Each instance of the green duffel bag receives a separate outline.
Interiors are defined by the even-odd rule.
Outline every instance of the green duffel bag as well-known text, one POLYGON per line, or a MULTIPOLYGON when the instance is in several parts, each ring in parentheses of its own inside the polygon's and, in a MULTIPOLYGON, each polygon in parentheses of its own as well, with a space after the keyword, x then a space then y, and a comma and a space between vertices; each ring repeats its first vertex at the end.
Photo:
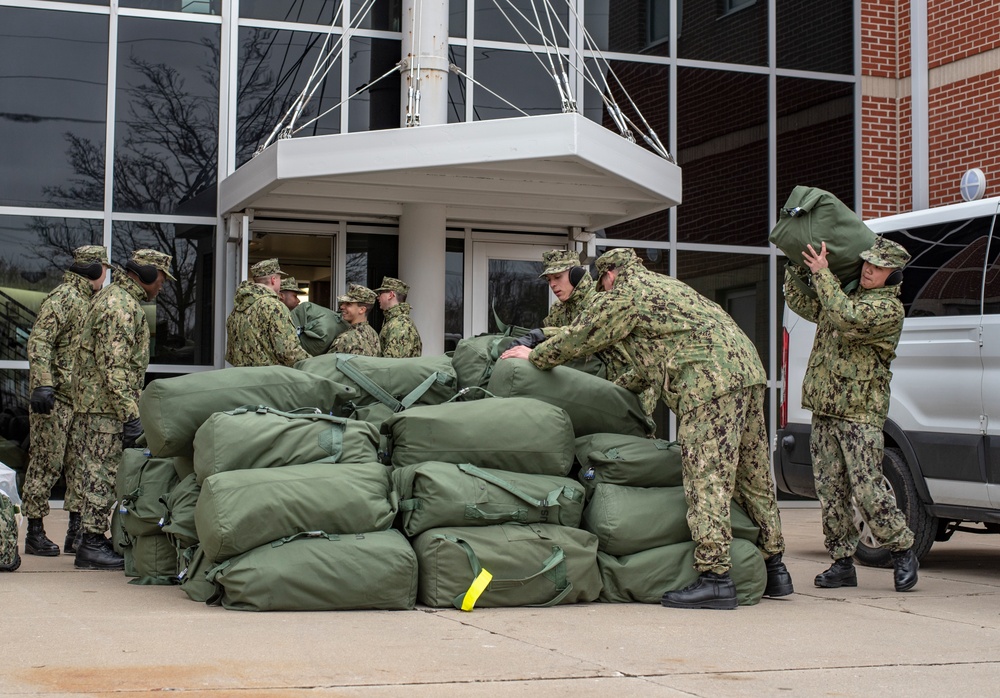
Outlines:
POLYGON ((419 560, 420 578, 418 600, 425 605, 438 608, 449 607, 470 611, 475 607, 549 606, 596 600, 601 590, 600 574, 596 564, 597 540, 591 533, 574 528, 549 524, 505 523, 487 527, 450 527, 430 529, 413 540, 413 547, 419 560))
POLYGON ((124 549, 131 545, 131 537, 125 532, 118 509, 117 502, 112 510, 110 521, 110 534, 113 550, 120 555, 124 555, 124 549))
POLYGON ((278 467, 323 461, 329 463, 366 463, 378 460, 379 432, 372 424, 320 413, 311 409, 294 412, 284 412, 264 406, 246 406, 239 409, 213 414, 198 431, 195 438, 195 472, 200 485, 213 474, 235 470, 278 467))
POLYGON ((302 302, 290 312, 302 347, 313 356, 325 354, 335 338, 350 328, 350 324, 343 320, 340 312, 332 310, 311 302, 302 302))
POLYGON ((403 530, 409 536, 415 536, 431 528, 450 526, 483 526, 507 522, 532 523, 548 523, 579 528, 585 493, 584 488, 573 480, 558 476, 519 473, 483 468, 468 464, 453 464, 441 462, 426 462, 395 469, 391 476, 399 499, 403 530))
POLYGON ((345 405, 358 398, 358 392, 353 388, 284 366, 226 368, 154 380, 145 388, 139 400, 139 410, 148 446, 152 454, 160 457, 193 455, 193 440, 198 429, 212 414, 250 404, 265 404, 282 411, 312 406, 326 413, 341 414, 345 405))
POLYGON ((176 583, 177 567, 177 553, 175 548, 166 536, 161 534, 138 536, 132 540, 131 546, 125 548, 125 558, 131 557, 136 575, 135 579, 130 580, 128 584, 143 585, 170 585, 176 583))
MULTIPOLYGON (((616 556, 623 556, 692 539, 687 521, 688 508, 682 487, 654 488, 642 488, 600 483, 596 487, 583 513, 582 527, 598 536, 600 551, 616 556)), ((759 530, 746 513, 733 500, 730 515, 733 536, 754 542, 759 538, 759 530)))
POLYGON ((508 471, 566 476, 573 465, 573 432, 569 416, 560 408, 530 398, 492 398, 470 402, 454 402, 443 405, 414 407, 398 413, 381 425, 381 432, 386 436, 392 464, 399 467, 430 461, 465 463, 508 471))
POLYGON ((415 607, 417 587, 417 561, 413 550, 400 531, 391 529, 380 532, 338 535, 319 532, 301 533, 266 544, 224 562, 209 570, 206 576, 218 588, 208 603, 235 610, 266 611, 317 611, 374 609, 385 610, 407 610, 415 607))
POLYGON ((179 565, 180 570, 177 575, 177 580, 181 588, 191 600, 203 603, 208 601, 216 592, 216 586, 207 579, 207 572, 216 566, 215 562, 206 557, 200 546, 196 545, 184 550, 181 554, 179 565))
POLYGON ((194 473, 193 457, 189 456, 173 456, 172 458, 173 464, 179 480, 181 480, 194 473))
POLYGON ((676 442, 618 434, 600 433, 577 438, 575 442, 576 461, 581 465, 577 478, 587 487, 588 496, 598 483, 604 483, 642 487, 675 487, 683 484, 680 446, 676 442))
POLYGON ((312 463, 272 469, 223 472, 204 479, 195 512, 195 519, 201 547, 209 558, 220 562, 274 540, 303 532, 320 530, 328 533, 345 534, 386 530, 391 527, 397 511, 397 496, 392 487, 388 471, 381 462, 363 463, 312 463))
POLYGON ((463 395, 463 400, 481 399, 486 396, 480 391, 466 389, 476 387, 485 389, 488 383, 494 367, 500 356, 512 343, 517 338, 508 334, 486 334, 462 339, 457 344, 451 358, 459 390, 467 390, 463 395))
POLYGON ((408 358, 392 358, 374 357, 346 354, 325 354, 297 362, 294 368, 355 388, 359 395, 353 401, 356 406, 380 403, 397 412, 416 404, 431 405, 445 403, 457 393, 457 381, 449 356, 432 356, 408 358))
POLYGON ((373 404, 360 406, 351 414, 351 418, 361 421, 367 422, 378 428, 396 412, 393 409, 381 403, 375 403, 373 404))
MULTIPOLYGON (((802 254, 810 243, 816 252, 821 251, 821 244, 825 241, 827 248, 827 258, 830 269, 837 277, 843 287, 860 280, 862 265, 860 254, 871 247, 875 240, 875 235, 860 219, 857 215, 834 195, 821 189, 805 186, 796 186, 779 212, 779 219, 769 234, 768 240, 773 243, 783 252, 790 262, 801 267, 805 266, 802 254)), ((810 295, 815 296, 815 290, 803 287, 810 295)))
POLYGON ((161 534, 161 525, 166 512, 166 508, 160 498, 167 494, 176 486, 178 479, 172 458, 154 458, 149 456, 146 450, 135 448, 128 448, 123 450, 116 478, 116 493, 121 521, 125 531, 133 538, 137 537, 161 534))
POLYGON ((611 432, 642 437, 655 432, 655 425, 644 412, 638 395, 605 379, 563 366, 544 371, 539 369, 525 359, 505 359, 496 364, 486 390, 499 397, 527 397, 546 402, 563 409, 570 415, 576 437, 605 432, 611 432))
MULTIPOLYGON (((644 603, 659 603, 664 593, 685 588, 697 580, 698 574, 693 566, 695 542, 681 542, 620 557, 599 552, 597 557, 603 584, 599 601, 617 603, 639 602, 644 603)), ((736 587, 739 605, 755 605, 761 600, 766 584, 766 570, 763 555, 753 543, 736 537, 730 545, 731 567, 730 574, 736 587)))
POLYGON ((188 548, 198 543, 198 538, 195 520, 195 508, 199 498, 201 487, 198 482, 194 472, 179 481, 169 493, 162 498, 166 512, 161 530, 178 549, 188 548))

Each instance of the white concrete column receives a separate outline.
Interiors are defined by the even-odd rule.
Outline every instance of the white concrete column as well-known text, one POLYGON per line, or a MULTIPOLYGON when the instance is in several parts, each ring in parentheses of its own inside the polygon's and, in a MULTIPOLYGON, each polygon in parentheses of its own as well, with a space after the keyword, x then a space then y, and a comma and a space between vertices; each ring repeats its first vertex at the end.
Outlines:
POLYGON ((419 91, 419 125, 447 124, 447 99, 449 70, 448 51, 448 0, 402 0, 402 57, 406 62, 406 69, 402 72, 401 126, 407 126, 407 111, 416 112, 416 104, 411 101, 411 89, 419 91))
POLYGON ((434 356, 444 354, 446 257, 446 206, 437 204, 404 204, 399 224, 399 277, 410 286, 408 301, 412 306, 411 316, 421 336, 424 356, 434 356))

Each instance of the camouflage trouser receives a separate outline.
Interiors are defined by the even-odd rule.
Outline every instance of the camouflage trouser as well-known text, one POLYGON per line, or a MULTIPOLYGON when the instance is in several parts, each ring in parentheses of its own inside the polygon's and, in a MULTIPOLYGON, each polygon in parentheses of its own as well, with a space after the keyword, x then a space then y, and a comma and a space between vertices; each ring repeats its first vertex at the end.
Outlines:
POLYGON ((813 415, 810 448, 817 494, 822 507, 822 522, 826 548, 834 560, 855 554, 859 541, 859 532, 854 522, 852 504, 856 503, 876 539, 889 551, 904 550, 912 546, 914 538, 894 500, 882 485, 883 433, 878 426, 813 415))
POLYGON ((83 475, 82 486, 81 524, 83 532, 104 533, 108 530, 111 510, 115 500, 115 480, 122 453, 122 422, 116 418, 108 415, 87 414, 77 413, 74 418, 73 426, 70 436, 70 448, 80 460, 83 475))
POLYGON ((68 435, 73 417, 72 406, 57 399, 49 415, 31 413, 29 417, 30 431, 30 458, 25 480, 22 508, 24 515, 29 519, 46 517, 50 512, 48 499, 61 474, 65 473, 66 485, 64 508, 72 512, 80 512, 81 473, 78 466, 79 460, 70 457, 67 451, 68 435))
POLYGON ((760 529, 757 544, 765 558, 784 552, 784 544, 770 470, 768 439, 763 414, 764 386, 752 386, 716 398, 679 416, 678 439, 682 449, 683 480, 688 508, 687 521, 696 545, 694 566, 700 572, 724 573, 731 568, 730 545, 732 541, 730 502, 735 499, 760 529))

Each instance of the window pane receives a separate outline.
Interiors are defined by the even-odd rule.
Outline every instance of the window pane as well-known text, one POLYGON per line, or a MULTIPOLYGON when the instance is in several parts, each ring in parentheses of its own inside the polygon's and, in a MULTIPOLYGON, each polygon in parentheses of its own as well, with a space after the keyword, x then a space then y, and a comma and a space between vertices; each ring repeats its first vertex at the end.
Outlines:
POLYGON ((5 37, 0 43, 0 128, 0 140, 3 144, 0 159, 0 205, 102 210, 104 205, 104 162, 107 97, 108 16, 0 7, 0 22, 5 37))
POLYGON ((806 184, 824 189, 834 194, 850 208, 855 208, 854 125, 854 85, 849 83, 777 77, 777 144, 776 149, 778 206, 782 205, 796 185, 806 184))
POLYGON ((131 18, 120 18, 117 82, 114 206, 117 211, 198 215, 216 215, 218 106, 219 96, 219 26, 200 23, 131 18))
MULTIPOLYGON (((402 0, 376 0, 367 13, 361 14, 370 0, 352 0, 351 9, 352 15, 351 26, 363 28, 393 31, 400 31, 402 0)), ((397 62, 400 56, 397 51, 397 62)))
POLYGON ((689 1, 680 4, 681 19, 678 45, 680 58, 763 66, 768 64, 768 3, 762 1, 734 9, 727 3, 689 1))
POLYGON ((476 85, 474 92, 474 121, 524 116, 519 109, 530 115, 561 113, 561 106, 558 88, 548 72, 530 52, 517 52, 488 49, 477 49, 475 53, 475 80, 499 95, 499 98, 476 85))
POLYGON ((584 11, 584 24, 594 43, 602 51, 609 51, 664 56, 669 55, 669 0, 587 0, 584 11))
MULTIPOLYGON (((241 28, 240 45, 236 148, 236 165, 240 166, 249 160, 265 141, 305 87, 323 43, 324 34, 253 28, 241 28)), ((341 109, 335 109, 315 121, 315 117, 336 106, 341 100, 341 64, 338 58, 296 121, 296 129, 313 122, 292 136, 314 136, 340 132, 341 109)), ((328 48, 338 39, 338 35, 332 35, 328 48)))
POLYGON ((489 313, 488 332, 494 333, 501 332, 496 322, 497 315, 507 325, 532 328, 540 326, 542 321, 548 312, 549 302, 549 291, 546 282, 539 278, 543 268, 542 262, 499 259, 488 259, 488 298, 489 306, 494 312, 489 313))
POLYGON ((683 170, 684 181, 683 204, 677 208, 678 240, 685 242, 766 246, 770 226, 768 206, 768 80, 766 76, 723 71, 681 68, 678 73, 677 159, 683 170))
POLYGON ((467 5, 466 0, 449 0, 449 36, 454 37, 466 37, 467 33, 467 5))
POLYGON ((568 28, 569 10, 565 3, 540 3, 533 0, 509 0, 499 3, 492 0, 476 0, 475 9, 475 39, 502 41, 524 44, 543 45, 545 36, 549 45, 554 41, 557 46, 567 46, 566 28, 568 28))
POLYGON ((329 25, 333 22, 335 8, 338 13, 343 0, 241 0, 239 4, 240 17, 248 18, 329 25))
POLYGON ((783 0, 775 3, 777 68, 845 74, 852 74, 854 70, 853 60, 854 48, 854 2, 831 2, 827 0, 783 0))
POLYGON ((446 240, 445 319, 445 351, 453 351, 457 342, 464 337, 464 239, 450 239, 446 240))
POLYGON ((392 68, 399 62, 401 54, 401 41, 363 38, 353 38, 351 44, 349 95, 370 84, 371 86, 349 100, 349 128, 351 132, 379 130, 400 127, 400 73, 392 68), (382 78, 390 70, 394 71, 382 78))
POLYGON ((103 243, 103 222, 99 220, 86 220, 16 216, 0 216, 0 291, 0 360, 27 360, 26 343, 41 303, 45 296, 62 281, 63 273, 72 263, 72 250, 83 245, 103 243))
MULTIPOLYGON (((348 233, 346 242, 347 250, 345 289, 353 282, 373 289, 377 287, 385 276, 399 277, 398 268, 398 235, 348 233)), ((369 324, 378 331, 381 327, 384 320, 384 315, 377 302, 369 312, 368 319, 369 324)))
MULTIPOLYGON (((467 89, 467 82, 465 78, 450 72, 448 86, 448 123, 464 122, 466 117, 467 89)), ((449 46, 449 62, 459 67, 462 71, 466 71, 466 46, 449 46)))
POLYGON ((120 6, 125 7, 179 12, 195 14, 221 15, 221 0, 120 0, 120 6))
POLYGON ((213 361, 213 325, 215 228, 211 226, 133 222, 117 222, 113 225, 112 260, 123 266, 134 249, 151 248, 172 255, 175 281, 167 279, 155 300, 145 305, 151 333, 150 362, 164 364, 211 365, 213 361))
POLYGON ((17 472, 17 483, 19 491, 23 493, 23 481, 28 463, 29 429, 28 403, 29 397, 29 370, 0 369, 0 439, 0 461, 17 472))

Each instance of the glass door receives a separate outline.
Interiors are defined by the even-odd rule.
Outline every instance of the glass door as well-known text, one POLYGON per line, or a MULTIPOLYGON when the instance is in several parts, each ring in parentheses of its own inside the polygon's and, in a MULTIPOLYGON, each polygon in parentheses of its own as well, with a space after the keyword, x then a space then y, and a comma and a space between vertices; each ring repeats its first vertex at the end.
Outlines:
POLYGON ((538 278, 543 268, 542 253, 554 246, 529 244, 475 241, 473 245, 472 276, 472 335, 500 332, 493 312, 504 324, 532 328, 539 327, 554 299, 544 279, 538 278))

